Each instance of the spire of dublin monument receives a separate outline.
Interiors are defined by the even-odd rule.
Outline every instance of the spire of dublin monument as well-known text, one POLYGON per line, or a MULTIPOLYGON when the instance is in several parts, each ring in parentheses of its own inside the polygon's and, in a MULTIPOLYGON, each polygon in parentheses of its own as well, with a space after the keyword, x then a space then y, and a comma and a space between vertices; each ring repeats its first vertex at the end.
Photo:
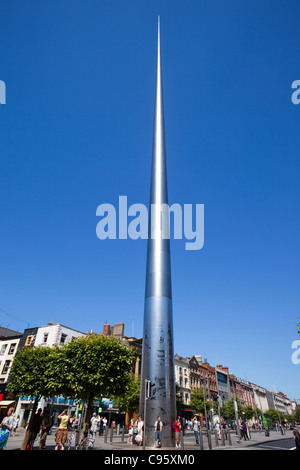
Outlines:
MULTIPOLYGON (((158 17, 158 35, 156 87, 151 180, 149 220, 145 298, 143 346, 140 409, 140 414, 144 420, 144 446, 154 446, 155 437, 154 426, 158 416, 160 416, 162 425, 162 447, 174 447, 174 436, 171 430, 171 422, 174 422, 176 413, 175 382, 173 336, 171 276, 170 253, 170 236, 165 237, 162 228, 162 205, 168 204, 166 163, 162 79, 160 41, 160 20, 158 17)), ((169 223, 169 217, 165 217, 164 222, 169 223)), ((166 230, 169 234, 169 225, 166 230)))

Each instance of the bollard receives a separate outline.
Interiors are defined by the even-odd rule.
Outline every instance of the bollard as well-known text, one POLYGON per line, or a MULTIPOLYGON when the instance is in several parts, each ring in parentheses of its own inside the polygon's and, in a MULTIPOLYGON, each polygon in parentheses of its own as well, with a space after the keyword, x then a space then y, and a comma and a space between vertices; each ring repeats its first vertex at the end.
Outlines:
POLYGON ((122 429, 121 440, 123 443, 124 439, 125 429, 125 425, 123 425, 122 429))
POLYGON ((111 427, 110 430, 110 442, 112 442, 113 438, 113 427, 111 427))
POLYGON ((230 429, 228 429, 227 432, 229 445, 231 446, 232 445, 231 436, 230 429))
POLYGON ((208 446, 211 451, 212 449, 211 434, 209 429, 207 432, 208 442, 208 446))
POLYGON ((202 429, 200 429, 199 434, 199 449, 202 450, 203 450, 203 440, 202 429))
POLYGON ((221 426, 221 440, 222 446, 225 446, 225 439, 224 430, 221 426))
POLYGON ((181 439, 180 443, 181 445, 181 449, 184 450, 184 434, 182 429, 180 435, 181 433, 181 439))
POLYGON ((215 443, 217 447, 219 446, 218 437, 217 430, 215 430, 215 443))
POLYGON ((104 443, 107 443, 107 439, 108 429, 106 428, 104 432, 104 443))

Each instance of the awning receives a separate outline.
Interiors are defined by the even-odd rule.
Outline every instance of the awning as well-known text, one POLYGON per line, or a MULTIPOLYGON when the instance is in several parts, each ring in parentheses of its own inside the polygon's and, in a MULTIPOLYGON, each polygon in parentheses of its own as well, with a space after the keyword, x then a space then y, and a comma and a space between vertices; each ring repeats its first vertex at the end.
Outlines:
POLYGON ((4 400, 0 401, 0 407, 6 407, 15 403, 15 400, 4 400))

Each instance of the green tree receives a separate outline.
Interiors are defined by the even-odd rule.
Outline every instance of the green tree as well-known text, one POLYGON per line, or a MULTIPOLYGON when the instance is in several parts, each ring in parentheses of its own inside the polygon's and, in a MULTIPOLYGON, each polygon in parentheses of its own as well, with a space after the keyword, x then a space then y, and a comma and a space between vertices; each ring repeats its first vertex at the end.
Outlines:
MULTIPOLYGON (((221 411, 221 415, 225 418, 227 418, 233 420, 235 419, 235 413, 234 404, 234 400, 227 400, 223 405, 220 411, 221 411)), ((238 413, 239 417, 240 415, 241 417, 244 410, 243 406, 237 401, 238 413)))
POLYGON ((205 406, 207 411, 207 413, 211 406, 211 402, 204 398, 203 388, 197 388, 192 391, 191 396, 190 404, 189 405, 194 412, 197 413, 205 414, 205 406))
POLYGON ((128 376, 128 378, 124 393, 121 395, 115 395, 110 397, 115 405, 122 410, 128 412, 130 418, 135 412, 137 412, 139 408, 140 392, 140 378, 135 376, 132 372, 128 376))
POLYGON ((278 422, 279 418, 278 417, 278 413, 275 409, 271 408, 269 409, 265 412, 265 414, 269 414, 271 417, 272 422, 278 422))
POLYGON ((294 420, 299 423, 300 421, 300 406, 297 406, 295 412, 294 416, 294 420))
POLYGON ((255 411, 252 407, 248 405, 249 406, 245 406, 244 411, 246 420, 248 420, 252 419, 255 415, 255 411))
POLYGON ((8 389, 15 397, 28 396, 34 398, 34 404, 21 449, 25 449, 27 444, 32 425, 33 419, 37 409, 39 399, 43 396, 51 396, 55 394, 53 389, 51 387, 51 380, 49 383, 49 365, 51 364, 53 357, 53 348, 39 346, 38 347, 30 348, 25 347, 17 351, 11 368, 8 385, 8 389))
POLYGON ((109 397, 125 394, 128 383, 130 372, 132 371, 134 355, 133 351, 130 347, 113 337, 108 337, 94 333, 86 337, 80 337, 73 339, 62 347, 56 347, 54 356, 49 373, 50 386, 63 396, 81 399, 87 404, 87 410, 85 422, 89 422, 94 399, 103 396, 109 397))

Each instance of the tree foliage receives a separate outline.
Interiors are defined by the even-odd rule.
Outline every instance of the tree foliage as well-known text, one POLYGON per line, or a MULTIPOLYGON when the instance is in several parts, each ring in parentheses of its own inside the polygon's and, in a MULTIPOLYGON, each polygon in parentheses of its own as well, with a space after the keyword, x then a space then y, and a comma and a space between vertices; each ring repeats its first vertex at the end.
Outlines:
POLYGON ((191 396, 190 404, 189 405, 195 413, 198 413, 205 414, 205 407, 207 412, 208 412, 211 406, 211 402, 204 397, 204 393, 202 388, 197 388, 192 391, 191 396))
POLYGON ((8 384, 8 389, 15 397, 26 396, 34 397, 49 396, 53 393, 49 379, 49 369, 53 356, 53 349, 49 347, 39 346, 34 348, 23 348, 18 350, 15 356, 10 372, 8 384))
POLYGON ((125 391, 122 395, 116 395, 110 396, 114 404, 120 409, 128 412, 130 416, 134 413, 138 411, 139 407, 140 393, 140 378, 135 376, 133 373, 130 373, 127 382, 126 386, 125 391))
POLYGON ((62 395, 66 398, 74 398, 81 399, 88 404, 88 411, 86 415, 86 421, 88 421, 93 401, 96 397, 118 395, 125 393, 134 357, 133 351, 125 344, 113 337, 107 337, 103 335, 93 334, 88 336, 76 338, 61 346, 48 347, 40 346, 32 348, 23 348, 18 351, 15 357, 11 371, 9 385, 9 390, 17 397, 24 395, 35 397, 37 402, 38 397, 47 396, 62 395))
POLYGON ((50 377, 52 382, 50 386, 66 397, 79 398, 86 402, 90 399, 95 397, 117 395, 123 393, 126 389, 129 374, 132 369, 132 363, 134 356, 132 350, 123 343, 113 337, 107 337, 103 335, 93 334, 86 337, 80 337, 70 341, 62 347, 56 347, 53 361, 51 365, 50 377))

